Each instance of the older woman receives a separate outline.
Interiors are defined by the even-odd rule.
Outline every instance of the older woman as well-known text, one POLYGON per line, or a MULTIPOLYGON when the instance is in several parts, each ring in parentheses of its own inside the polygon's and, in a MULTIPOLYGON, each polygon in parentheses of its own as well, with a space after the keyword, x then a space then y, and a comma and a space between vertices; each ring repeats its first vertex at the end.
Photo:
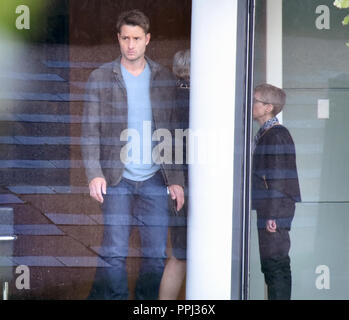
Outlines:
POLYGON ((286 93, 281 89, 268 84, 263 84, 256 87, 254 91, 253 112, 253 118, 259 123, 260 128, 255 137, 253 159, 253 184, 252 193, 253 207, 257 212, 257 221, 261 267, 265 277, 265 281, 268 287, 268 300, 289 300, 291 296, 291 275, 289 251, 290 247, 290 241, 289 232, 295 211, 295 203, 300 201, 300 193, 296 163, 296 156, 294 142, 287 128, 281 125, 275 115, 281 112, 286 100, 286 93))
MULTIPOLYGON (((164 300, 174 300, 178 298, 185 277, 186 269, 186 243, 187 239, 186 220, 186 215, 187 201, 185 201, 186 205, 182 210, 174 215, 172 220, 174 224, 171 228, 171 232, 172 254, 166 264, 160 286, 159 299, 164 300)), ((173 72, 177 77, 176 101, 178 118, 176 120, 176 128, 184 130, 188 128, 189 116, 189 101, 190 79, 190 50, 183 50, 176 53, 173 60, 173 72)), ((188 185, 187 165, 185 163, 184 169, 186 180, 186 185, 188 185)), ((184 159, 186 159, 186 150, 184 150, 184 159)))

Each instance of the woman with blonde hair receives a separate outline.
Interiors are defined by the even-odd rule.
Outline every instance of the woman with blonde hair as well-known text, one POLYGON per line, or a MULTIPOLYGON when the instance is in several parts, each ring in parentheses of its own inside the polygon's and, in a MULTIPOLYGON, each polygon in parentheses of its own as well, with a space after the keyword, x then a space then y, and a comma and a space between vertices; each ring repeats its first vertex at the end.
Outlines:
MULTIPOLYGON (((171 234, 172 254, 166 264, 160 286, 159 295, 159 300, 174 300, 178 298, 181 288, 183 284, 186 272, 186 253, 187 231, 186 225, 187 207, 187 199, 186 198, 184 208, 178 212, 173 217, 174 224, 171 228, 171 234)), ((189 101, 190 79, 190 49, 178 51, 174 56, 173 61, 173 73, 177 76, 176 99, 177 113, 179 117, 176 121, 176 128, 184 130, 188 128, 189 120, 189 101)), ((184 164, 184 168, 186 184, 186 190, 188 186, 187 164, 184 164)), ((186 159, 186 148, 184 151, 184 159, 186 159)))

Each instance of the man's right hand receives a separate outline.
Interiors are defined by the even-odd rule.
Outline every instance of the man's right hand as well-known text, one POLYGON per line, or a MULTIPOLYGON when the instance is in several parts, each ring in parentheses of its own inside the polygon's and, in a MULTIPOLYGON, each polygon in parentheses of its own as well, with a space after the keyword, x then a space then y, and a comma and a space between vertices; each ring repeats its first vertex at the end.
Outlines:
POLYGON ((105 179, 100 177, 98 177, 91 180, 91 182, 89 184, 90 196, 102 204, 104 200, 103 195, 104 194, 105 196, 106 192, 106 188, 107 184, 105 179))

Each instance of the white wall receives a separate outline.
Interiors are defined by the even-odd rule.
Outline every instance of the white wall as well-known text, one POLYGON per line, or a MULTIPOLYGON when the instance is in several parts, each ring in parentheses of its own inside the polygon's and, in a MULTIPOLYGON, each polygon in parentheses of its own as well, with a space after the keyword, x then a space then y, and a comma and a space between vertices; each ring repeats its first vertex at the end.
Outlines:
MULTIPOLYGON (((283 88, 283 52, 282 41, 283 35, 282 12, 282 0, 267 0, 266 5, 267 22, 266 33, 266 40, 267 44, 266 49, 266 75, 267 83, 271 84, 280 88, 283 88)), ((278 116, 279 121, 282 123, 283 119, 281 112, 278 116)))
MULTIPOLYGON (((231 299, 232 228, 233 182, 234 148, 234 123, 235 89, 237 0, 193 0, 192 6, 191 77, 191 128, 199 137, 199 149, 204 150, 190 167, 190 206, 188 222, 187 299, 231 299)), ((194 146, 194 138, 189 141, 194 146)))

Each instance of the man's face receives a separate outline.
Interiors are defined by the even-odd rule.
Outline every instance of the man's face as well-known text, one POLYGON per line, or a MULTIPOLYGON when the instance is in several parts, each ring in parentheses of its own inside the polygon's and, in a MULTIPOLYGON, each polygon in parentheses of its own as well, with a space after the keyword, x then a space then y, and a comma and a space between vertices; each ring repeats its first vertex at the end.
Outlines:
POLYGON ((121 54, 123 59, 127 60, 129 62, 134 62, 138 60, 143 58, 145 53, 146 47, 150 40, 150 33, 146 34, 142 28, 138 26, 127 25, 123 25, 121 28, 120 33, 118 33, 118 42, 119 40, 121 54))

